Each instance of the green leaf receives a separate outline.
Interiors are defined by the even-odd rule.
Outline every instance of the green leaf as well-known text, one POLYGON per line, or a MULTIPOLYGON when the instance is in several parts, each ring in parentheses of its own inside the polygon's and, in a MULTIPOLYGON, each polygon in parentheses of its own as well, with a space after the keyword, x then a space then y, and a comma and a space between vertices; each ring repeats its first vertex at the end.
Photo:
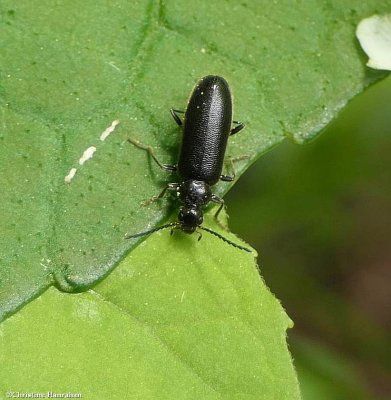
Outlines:
MULTIPOLYGON (((187 399, 300 399, 298 385, 286 344, 285 331, 291 323, 278 301, 271 294, 259 276, 254 260, 254 255, 237 249, 206 233, 201 242, 194 241, 194 237, 176 233, 171 238, 168 232, 160 232, 151 236, 136 249, 102 282, 86 293, 72 295, 64 294, 52 288, 0 325, 0 394, 9 391, 34 392, 81 393, 84 398, 187 399)), ((239 239, 226 232, 228 239, 240 243, 239 239)))
MULTIPOLYGON (((370 83, 385 75, 365 68, 366 57, 357 45, 354 35, 356 25, 364 16, 389 9, 391 0, 308 2, 301 3, 260 1, 235 2, 173 1, 117 1, 111 4, 101 0, 56 2, 17 2, 6 0, 1 2, 0 116, 1 198, 0 207, 1 223, 0 317, 4 318, 52 284, 68 291, 84 290, 107 274, 135 243, 122 240, 125 232, 137 232, 157 223, 172 213, 169 206, 140 207, 139 203, 157 193, 167 178, 148 161, 145 153, 129 145, 125 140, 130 136, 156 148, 158 157, 167 162, 175 162, 181 135, 168 113, 170 106, 184 108, 191 88, 201 76, 212 73, 223 75, 230 83, 235 96, 235 118, 247 123, 246 131, 230 140, 229 156, 250 155, 238 167, 239 175, 261 154, 287 137, 303 143, 311 138, 333 118, 346 102, 370 83), (77 163, 83 151, 91 146, 97 147, 96 155, 82 166, 77 163), (101 142, 98 137, 116 119, 121 123, 106 141, 101 142), (79 169, 69 185, 63 180, 73 166, 79 169)), ((226 184, 217 186, 216 192, 221 194, 229 188, 226 184)))

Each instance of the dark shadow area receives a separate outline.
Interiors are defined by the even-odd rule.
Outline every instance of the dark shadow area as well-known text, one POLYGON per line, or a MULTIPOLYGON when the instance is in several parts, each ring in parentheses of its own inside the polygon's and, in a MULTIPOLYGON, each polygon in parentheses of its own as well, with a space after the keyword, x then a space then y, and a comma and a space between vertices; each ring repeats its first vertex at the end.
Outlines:
MULTIPOLYGON (((246 240, 258 250, 260 267, 267 284, 279 299, 295 323, 295 328, 288 334, 294 338, 291 342, 291 350, 297 364, 303 392, 315 396, 317 383, 320 388, 325 381, 307 361, 312 348, 321 348, 321 354, 335 354, 335 379, 329 374, 328 385, 344 384, 346 388, 353 385, 351 376, 337 371, 341 363, 348 363, 358 385, 362 385, 361 398, 356 392, 355 399, 386 398, 391 395, 391 244, 391 79, 387 78, 354 100, 320 138, 305 146, 299 146, 287 141, 260 159, 240 180, 225 198, 230 216, 230 229, 246 240)), ((327 397, 311 397, 318 399, 352 399, 349 391, 340 391, 338 396, 333 392, 327 397)))

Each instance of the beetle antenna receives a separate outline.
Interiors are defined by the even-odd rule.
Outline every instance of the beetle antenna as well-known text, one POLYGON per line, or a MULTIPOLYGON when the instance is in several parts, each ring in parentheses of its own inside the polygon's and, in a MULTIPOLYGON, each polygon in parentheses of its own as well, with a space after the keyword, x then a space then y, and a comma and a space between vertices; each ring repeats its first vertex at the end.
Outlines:
POLYGON ((208 232, 224 241, 225 242, 241 250, 243 250, 247 252, 252 252, 251 250, 245 247, 239 245, 233 242, 216 232, 208 228, 202 226, 198 226, 198 228, 208 232))
POLYGON ((153 233, 157 231, 171 227, 179 226, 177 222, 172 222, 149 230, 135 234, 131 235, 125 235, 125 239, 129 239, 139 237, 153 233))

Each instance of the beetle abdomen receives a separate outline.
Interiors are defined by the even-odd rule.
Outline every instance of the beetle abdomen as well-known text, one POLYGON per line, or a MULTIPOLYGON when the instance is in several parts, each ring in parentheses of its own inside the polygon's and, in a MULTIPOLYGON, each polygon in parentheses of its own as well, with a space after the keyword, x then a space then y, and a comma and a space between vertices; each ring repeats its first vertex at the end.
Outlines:
POLYGON ((222 170, 227 143, 231 128, 232 120, 232 102, 231 95, 228 84, 224 79, 218 76, 206 76, 198 82, 191 95, 185 114, 182 143, 178 165, 178 172, 184 180, 195 180, 204 181, 210 185, 214 185, 219 180, 222 170))

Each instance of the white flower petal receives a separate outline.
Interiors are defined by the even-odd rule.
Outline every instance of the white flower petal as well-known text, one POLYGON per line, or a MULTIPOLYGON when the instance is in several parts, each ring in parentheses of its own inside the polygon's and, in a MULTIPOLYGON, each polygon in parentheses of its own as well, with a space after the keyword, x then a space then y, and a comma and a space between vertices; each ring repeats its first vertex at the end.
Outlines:
POLYGON ((356 35, 363 49, 369 58, 367 66, 376 69, 391 70, 391 15, 383 15, 385 16, 374 15, 374 16, 364 19, 359 24, 356 31, 356 35))

